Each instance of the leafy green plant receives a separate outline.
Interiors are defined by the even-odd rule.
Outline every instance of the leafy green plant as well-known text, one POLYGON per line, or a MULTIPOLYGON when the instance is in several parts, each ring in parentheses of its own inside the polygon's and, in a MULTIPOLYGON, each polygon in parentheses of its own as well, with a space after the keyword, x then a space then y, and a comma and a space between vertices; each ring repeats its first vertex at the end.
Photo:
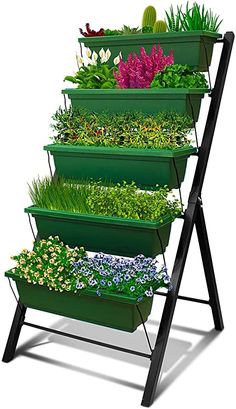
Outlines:
POLYGON ((151 84, 151 87, 160 88, 208 88, 207 82, 204 74, 197 72, 193 71, 190 66, 186 65, 174 64, 170 66, 166 66, 164 70, 156 74, 151 84))
POLYGON ((72 109, 64 110, 60 107, 52 117, 53 121, 51 126, 55 134, 53 141, 61 144, 84 145, 93 146, 143 148, 173 149, 190 145, 189 133, 192 127, 192 120, 189 116, 172 112, 161 112, 154 115, 137 112, 113 113, 96 113, 87 111, 84 109, 72 109))
POLYGON ((121 35, 122 35, 122 34, 121 30, 115 29, 110 29, 108 28, 104 30, 104 35, 106 36, 121 35))
POLYGON ((78 70, 74 76, 66 76, 63 81, 69 81, 77 85, 77 88, 90 89, 108 89, 116 87, 116 81, 114 77, 114 73, 116 69, 116 65, 120 62, 121 54, 113 59, 114 64, 112 68, 107 63, 111 57, 111 53, 109 49, 105 51, 102 47, 98 54, 94 50, 93 52, 88 48, 86 48, 86 58, 76 55, 77 60, 78 70))
POLYGON ((91 65, 85 66, 78 71, 74 76, 66 76, 64 80, 69 81, 77 85, 77 88, 90 89, 108 89, 116 87, 116 81, 113 76, 114 68, 109 68, 108 64, 104 64, 100 66, 91 65))
POLYGON ((99 253, 91 257, 87 256, 83 248, 70 248, 61 241, 58 236, 52 237, 51 235, 49 238, 34 242, 33 251, 23 249, 19 255, 11 257, 17 263, 16 267, 11 271, 15 276, 26 280, 28 284, 46 286, 51 290, 62 292, 65 291, 83 293, 88 290, 93 292, 100 296, 104 294, 119 294, 129 296, 136 299, 139 303, 144 297, 152 297, 155 290, 162 287, 171 290, 171 285, 170 278, 165 267, 161 267, 157 260, 149 258, 139 255, 132 259, 127 259, 99 253))
POLYGON ((188 31, 203 30, 207 31, 218 32, 222 20, 219 20, 219 15, 214 14, 211 9, 206 9, 204 4, 201 5, 196 2, 190 7, 188 2, 187 2, 185 11, 182 10, 182 6, 178 6, 175 12, 172 4, 169 10, 165 12, 166 14, 168 29, 168 31, 172 31, 176 32, 181 31, 188 31))
POLYGON ((86 214, 92 214, 139 220, 146 220, 163 222, 163 216, 168 216, 173 219, 181 213, 180 203, 173 195, 170 199, 170 190, 166 187, 161 187, 157 190, 150 192, 139 190, 134 182, 130 183, 125 182, 116 184, 108 183, 105 187, 101 182, 70 180, 62 178, 56 180, 46 177, 46 178, 33 180, 29 193, 32 201, 35 206, 40 208, 86 214))

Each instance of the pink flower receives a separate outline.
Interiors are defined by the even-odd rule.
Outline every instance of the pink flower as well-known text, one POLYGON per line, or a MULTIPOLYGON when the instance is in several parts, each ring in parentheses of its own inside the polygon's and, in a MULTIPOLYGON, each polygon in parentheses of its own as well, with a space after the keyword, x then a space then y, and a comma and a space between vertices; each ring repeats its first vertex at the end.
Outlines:
POLYGON ((151 50, 150 54, 148 55, 143 47, 140 50, 139 56, 136 54, 131 52, 128 57, 126 61, 121 60, 118 67, 119 68, 118 72, 114 72, 114 76, 117 82, 118 88, 149 88, 152 81, 156 73, 160 71, 163 71, 166 65, 172 65, 174 62, 173 53, 171 50, 168 56, 163 55, 163 49, 159 46, 154 45, 151 50))

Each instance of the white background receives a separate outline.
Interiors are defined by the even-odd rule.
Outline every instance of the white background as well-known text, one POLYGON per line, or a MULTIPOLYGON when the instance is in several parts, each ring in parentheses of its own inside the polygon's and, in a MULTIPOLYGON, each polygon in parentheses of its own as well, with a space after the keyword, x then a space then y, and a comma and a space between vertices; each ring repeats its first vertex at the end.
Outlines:
MULTIPOLYGON (((26 185, 34 176, 48 174, 47 158, 41 147, 49 142, 51 115, 63 101, 59 91, 64 87, 63 77, 76 69, 74 56, 77 49, 78 28, 90 21, 92 28, 98 29, 102 26, 118 28, 124 24, 139 26, 143 9, 150 2, 137 0, 121 1, 90 0, 86 2, 53 0, 43 1, 9 0, 1 6, 0 36, 1 40, 1 157, 1 254, 0 301, 1 323, 0 354, 3 353, 16 304, 3 273, 12 265, 10 256, 17 253, 24 247, 32 248, 32 237, 23 208, 30 204, 26 185)), ((209 306, 178 301, 161 380, 159 398, 152 407, 164 408, 175 404, 183 409, 205 407, 222 408, 227 400, 234 401, 235 340, 234 336, 235 320, 235 202, 233 196, 235 185, 235 102, 233 93, 235 82, 235 55, 234 51, 227 80, 203 193, 203 200, 225 325, 225 330, 219 334, 214 331, 211 313, 209 306)), ((8 364, 0 363, 1 390, 0 397, 1 407, 37 408, 53 406, 61 409, 67 407, 139 408, 148 370, 148 362, 142 358, 134 357, 50 335, 24 327, 19 340, 19 349, 15 360, 8 364)), ((29 311, 27 319, 45 325, 132 348, 147 351, 144 335, 141 327, 132 335, 39 312, 29 311)), ((207 296, 197 243, 194 237, 180 293, 203 298, 207 296)), ((235 14, 232 8, 233 1, 208 0, 205 4, 223 17, 222 32, 235 29, 235 14)), ((162 310, 163 299, 157 298, 147 327, 153 344, 162 310)), ((173 262, 182 222, 176 221, 166 256, 170 270, 173 262)), ((195 159, 190 160, 183 194, 186 199, 194 169, 195 159)), ((200 134, 203 128, 209 100, 205 98, 198 127, 200 134)), ((164 11, 172 2, 152 2, 158 8, 158 18, 164 18, 164 11)), ((213 78, 219 55, 220 46, 216 46, 212 65, 213 78)))

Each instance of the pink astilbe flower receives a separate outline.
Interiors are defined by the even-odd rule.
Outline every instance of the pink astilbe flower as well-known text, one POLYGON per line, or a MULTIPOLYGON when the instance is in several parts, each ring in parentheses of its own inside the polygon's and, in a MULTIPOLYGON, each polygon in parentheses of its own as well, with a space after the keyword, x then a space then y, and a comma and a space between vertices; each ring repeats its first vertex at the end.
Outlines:
POLYGON ((114 76, 117 82, 117 88, 149 88, 152 81, 156 73, 164 70, 165 66, 174 64, 173 52, 171 50, 168 56, 163 55, 163 49, 159 46, 154 45, 149 55, 148 55, 143 47, 140 50, 139 56, 136 54, 131 52, 128 57, 126 61, 121 60, 118 67, 118 72, 114 72, 114 76))

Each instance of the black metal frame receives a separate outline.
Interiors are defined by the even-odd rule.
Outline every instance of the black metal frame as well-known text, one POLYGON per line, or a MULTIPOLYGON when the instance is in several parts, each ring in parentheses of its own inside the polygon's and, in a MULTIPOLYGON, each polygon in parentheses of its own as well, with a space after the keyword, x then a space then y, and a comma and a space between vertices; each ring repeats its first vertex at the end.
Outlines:
POLYGON ((10 362, 14 357, 16 348, 21 329, 23 325, 28 326, 86 342, 141 356, 151 360, 149 371, 144 391, 142 402, 143 406, 148 407, 152 404, 155 396, 157 384, 159 379, 172 321, 176 305, 177 299, 205 304, 209 304, 212 310, 215 329, 221 332, 224 328, 216 282, 203 209, 201 197, 201 193, 216 124, 226 77, 230 59, 234 38, 233 32, 227 32, 222 39, 216 42, 223 43, 222 51, 214 88, 210 95, 211 101, 201 146, 198 153, 198 159, 192 186, 188 201, 188 205, 183 217, 184 221, 176 256, 171 279, 173 287, 172 291, 165 293, 157 291, 156 295, 166 296, 166 299, 158 332, 154 348, 150 355, 137 351, 132 350, 90 339, 48 328, 31 323, 25 322, 26 307, 18 301, 17 307, 11 328, 3 357, 3 362, 10 362), (178 295, 194 226, 196 227, 197 234, 205 275, 209 296, 209 300, 205 300, 178 295))

